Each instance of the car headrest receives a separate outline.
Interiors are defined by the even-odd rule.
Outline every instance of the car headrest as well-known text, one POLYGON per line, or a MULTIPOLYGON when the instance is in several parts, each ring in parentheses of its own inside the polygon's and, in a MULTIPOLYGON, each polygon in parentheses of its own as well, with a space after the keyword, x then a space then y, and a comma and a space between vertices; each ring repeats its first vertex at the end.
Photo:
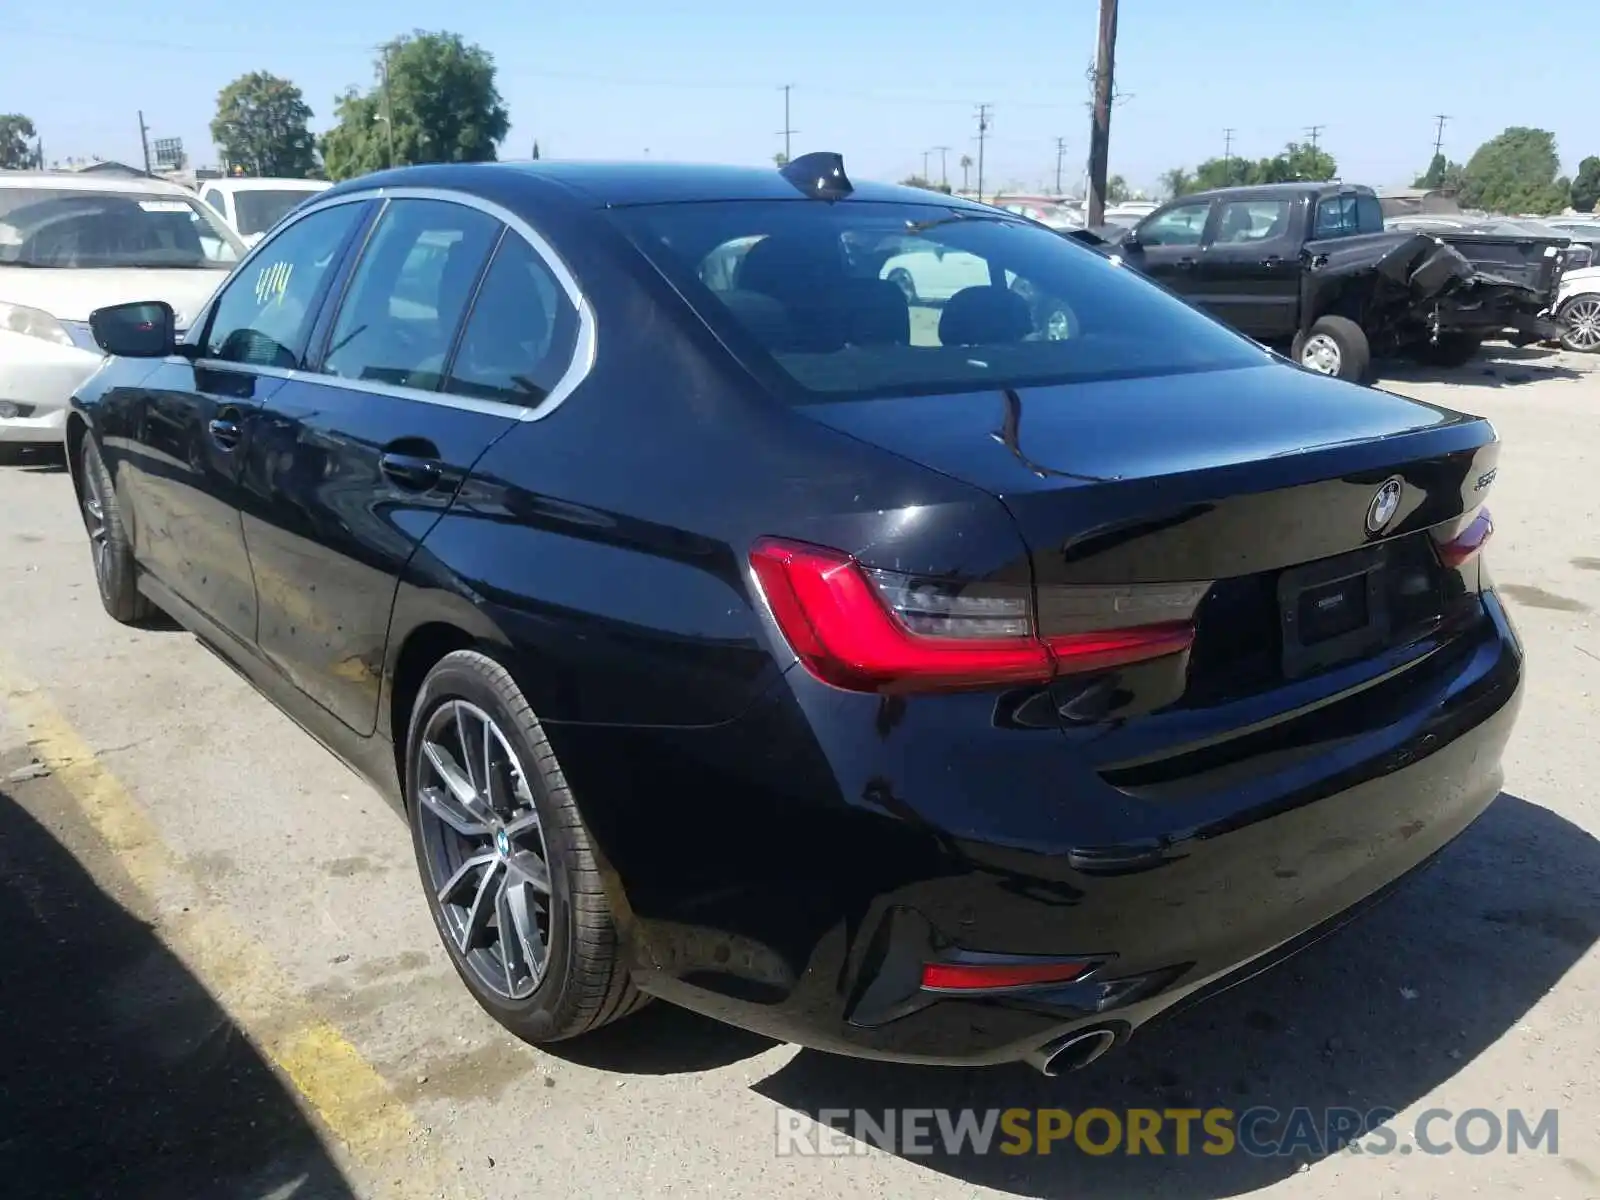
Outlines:
POLYGON ((1033 330, 1032 316, 1027 301, 1006 287, 989 285, 969 287, 955 293, 945 305, 938 328, 940 342, 944 345, 975 345, 1018 342, 1027 337, 1033 330))
POLYGON ((910 341, 910 308, 908 299, 902 289, 894 283, 881 279, 850 280, 846 293, 847 299, 846 312, 847 340, 856 345, 908 345, 910 341))

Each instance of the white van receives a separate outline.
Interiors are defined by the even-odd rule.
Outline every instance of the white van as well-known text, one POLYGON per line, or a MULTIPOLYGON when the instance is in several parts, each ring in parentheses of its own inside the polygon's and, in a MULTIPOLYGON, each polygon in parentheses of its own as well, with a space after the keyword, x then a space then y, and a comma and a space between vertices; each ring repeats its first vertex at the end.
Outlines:
POLYGON ((203 181, 199 188, 200 198, 223 218, 248 245, 252 245, 283 216, 313 195, 332 187, 331 182, 320 180, 279 178, 229 177, 224 179, 203 181))

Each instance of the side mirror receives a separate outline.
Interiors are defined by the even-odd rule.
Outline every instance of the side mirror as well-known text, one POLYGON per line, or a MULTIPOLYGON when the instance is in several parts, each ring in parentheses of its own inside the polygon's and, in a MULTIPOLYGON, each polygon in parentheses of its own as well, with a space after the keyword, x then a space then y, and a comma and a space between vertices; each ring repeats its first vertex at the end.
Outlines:
POLYGON ((160 301, 150 301, 119 304, 97 309, 90 314, 89 324, 95 341, 107 354, 133 358, 161 358, 176 352, 175 312, 171 305, 160 301))

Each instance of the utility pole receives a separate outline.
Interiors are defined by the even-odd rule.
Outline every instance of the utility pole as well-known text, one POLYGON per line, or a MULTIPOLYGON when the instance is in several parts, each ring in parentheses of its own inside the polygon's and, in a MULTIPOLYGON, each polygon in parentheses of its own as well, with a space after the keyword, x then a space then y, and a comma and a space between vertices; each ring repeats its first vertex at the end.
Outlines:
POLYGON ((394 120, 390 88, 390 44, 385 43, 381 48, 382 54, 382 81, 383 103, 385 111, 385 123, 387 127, 388 166, 392 169, 396 164, 394 120))
POLYGON ((1321 132, 1325 127, 1321 125, 1313 125, 1306 128, 1306 132, 1311 150, 1315 153, 1318 147, 1318 140, 1321 132))
POLYGON ((1448 114, 1436 114, 1434 118, 1436 122, 1436 138, 1434 148, 1434 156, 1437 157, 1442 153, 1442 147, 1443 133, 1446 122, 1450 119, 1448 114))
POLYGON ((791 129, 791 98, 792 84, 786 84, 781 87, 784 97, 784 128, 779 132, 784 139, 784 148, 783 153, 786 162, 792 160, 792 134, 799 131, 791 129))
POLYGON ((1103 225, 1106 197, 1111 113, 1114 96, 1114 66, 1118 11, 1118 0, 1100 0, 1100 12, 1089 160, 1089 204, 1085 222, 1090 228, 1103 225))
POLYGON ((990 126, 989 113, 992 105, 988 103, 979 104, 977 112, 978 126, 977 200, 981 203, 983 198, 985 161, 985 150, 986 136, 990 126))
POLYGON ((151 175, 151 160, 148 136, 148 128, 143 120, 142 109, 138 113, 138 118, 143 156, 145 175, 151 175))
POLYGON ((940 146, 932 148, 941 154, 941 187, 948 190, 947 154, 950 149, 948 146, 940 146))
POLYGON ((1224 153, 1224 177, 1225 185, 1232 185, 1231 156, 1231 146, 1235 129, 1229 127, 1224 129, 1225 144, 1224 153))
POLYGON ((1066 145, 1066 138, 1057 136, 1056 140, 1055 192, 1060 197, 1063 193, 1062 186, 1062 172, 1063 162, 1066 145))
POLYGON ((925 149, 922 153, 923 157, 923 170, 920 177, 924 180, 929 180, 929 160, 933 151, 929 149, 925 149))

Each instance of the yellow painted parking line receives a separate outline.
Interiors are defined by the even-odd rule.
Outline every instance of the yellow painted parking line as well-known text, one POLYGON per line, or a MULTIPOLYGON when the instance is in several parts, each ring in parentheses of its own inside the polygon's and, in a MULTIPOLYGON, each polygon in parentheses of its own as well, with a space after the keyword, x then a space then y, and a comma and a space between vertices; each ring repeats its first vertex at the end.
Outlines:
MULTIPOLYGON (((161 911, 161 937, 211 992, 244 1035, 285 1075, 304 1101, 385 1196, 401 1199, 452 1196, 443 1164, 429 1156, 415 1117, 350 1041, 301 998, 268 953, 216 904, 195 904, 185 912, 161 911)), ((0 652, 0 704, 23 727, 32 750, 77 805, 139 893, 156 912, 158 898, 174 889, 199 887, 162 840, 146 812, 87 745, 41 689, 0 652)))

